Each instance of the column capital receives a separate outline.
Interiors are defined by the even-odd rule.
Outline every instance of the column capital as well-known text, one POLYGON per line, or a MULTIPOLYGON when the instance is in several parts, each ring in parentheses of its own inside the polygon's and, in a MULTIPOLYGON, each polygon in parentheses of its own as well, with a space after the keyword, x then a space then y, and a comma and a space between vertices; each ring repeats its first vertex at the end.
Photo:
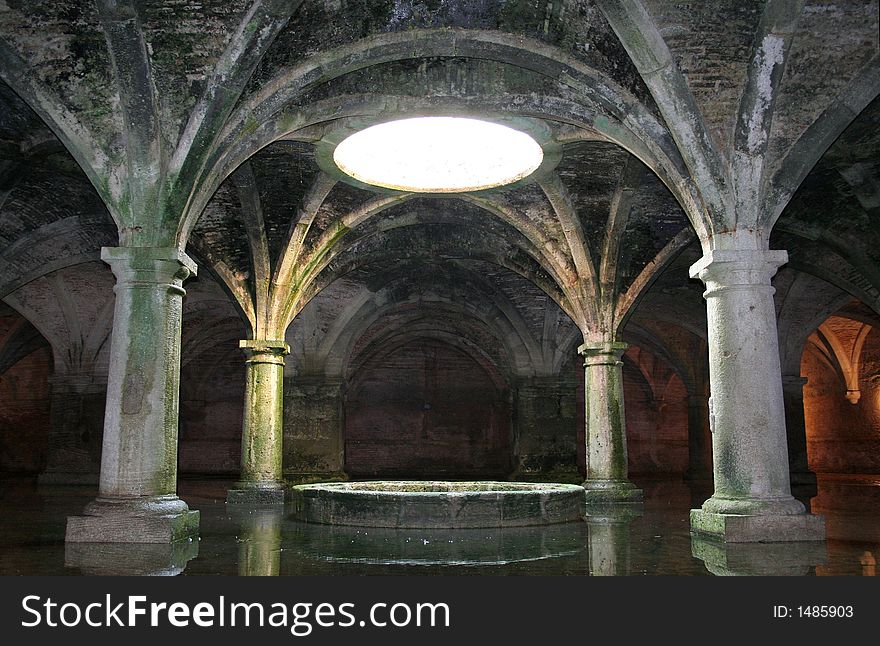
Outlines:
POLYGON ((139 283, 158 284, 169 283, 179 286, 188 278, 197 274, 197 265, 188 255, 176 247, 103 247, 101 251, 101 259, 109 264, 119 283, 139 283))
POLYGON ((239 347, 245 353, 247 363, 271 363, 284 365, 284 357, 290 353, 290 347, 284 340, 240 340, 239 347))
POLYGON ((691 278, 698 278, 708 287, 703 297, 708 297, 723 289, 742 287, 770 286, 770 280, 780 267, 788 262, 788 253, 783 250, 751 249, 714 249, 705 253, 703 257, 690 267, 689 274, 691 278))
POLYGON ((584 357, 584 365, 613 365, 621 362, 621 358, 630 345, 624 342, 612 342, 604 341, 602 342, 586 342, 578 347, 578 354, 584 357))

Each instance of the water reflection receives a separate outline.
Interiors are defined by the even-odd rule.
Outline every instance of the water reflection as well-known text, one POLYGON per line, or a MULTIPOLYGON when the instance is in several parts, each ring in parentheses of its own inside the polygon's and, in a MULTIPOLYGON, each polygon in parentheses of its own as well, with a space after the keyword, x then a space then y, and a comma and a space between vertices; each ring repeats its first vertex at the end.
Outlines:
POLYGON ((633 574, 662 575, 759 574, 876 575, 880 548, 880 478, 820 477, 820 495, 813 509, 825 515, 828 531, 827 558, 820 547, 809 544, 807 552, 818 549, 818 557, 792 561, 792 545, 715 545, 690 537, 688 519, 692 488, 668 480, 641 483, 645 492, 644 515, 631 521, 591 511, 585 522, 544 527, 471 530, 466 532, 417 530, 402 531, 305 525, 274 509, 268 514, 249 507, 234 516, 225 503, 226 481, 183 481, 181 490, 189 505, 201 512, 200 542, 174 545, 64 545, 66 518, 92 500, 96 492, 87 488, 37 487, 30 481, 4 481, 0 490, 0 575, 114 574, 253 575, 424 575, 428 574, 581 575, 633 574))
POLYGON ((589 536, 589 571, 591 576, 624 576, 630 574, 630 525, 633 520, 642 515, 642 508, 638 505, 626 505, 619 508, 598 508, 589 505, 585 518, 589 536))
POLYGON ((90 575, 175 576, 183 572, 189 561, 197 557, 199 550, 198 540, 185 540, 170 545, 166 544, 75 543, 65 544, 64 563, 67 568, 78 568, 82 574, 90 575))
POLYGON ((868 576, 876 576, 876 560, 872 551, 865 551, 860 558, 860 564, 862 567, 863 575, 868 576))
POLYGON ((813 573, 815 566, 824 564, 826 560, 826 547, 824 542, 750 543, 723 543, 693 535, 691 544, 693 556, 703 561, 709 571, 718 576, 799 576, 813 573))
POLYGON ((587 570, 587 530, 584 523, 576 521, 546 526, 494 528, 444 529, 370 528, 297 523, 285 527, 285 544, 293 552, 285 564, 296 566, 291 562, 319 562, 336 566, 350 564, 385 566, 493 566, 534 561, 550 561, 566 559, 568 568, 587 570))
POLYGON ((243 576, 278 576, 280 572, 281 555, 282 525, 284 514, 283 508, 279 505, 255 506, 238 505, 229 507, 229 517, 239 525, 238 542, 238 575, 243 576))

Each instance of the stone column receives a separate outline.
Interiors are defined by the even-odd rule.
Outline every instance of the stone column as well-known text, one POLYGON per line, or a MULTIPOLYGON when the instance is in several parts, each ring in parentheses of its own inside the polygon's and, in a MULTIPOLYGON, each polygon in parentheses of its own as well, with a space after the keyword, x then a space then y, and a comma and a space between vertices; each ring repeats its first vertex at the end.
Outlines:
POLYGON ((585 375, 585 408, 587 477, 584 483, 587 503, 618 503, 641 502, 643 493, 628 480, 628 473, 623 390, 622 356, 628 346, 624 343, 614 342, 600 342, 582 344, 577 351, 584 357, 585 375))
POLYGON ((688 395, 688 444, 689 464, 685 479, 691 482, 708 481, 712 479, 711 454, 711 434, 709 428, 709 412, 708 395, 688 395))
POLYGON ((196 272, 196 265, 178 248, 121 248, 103 248, 102 257, 111 267, 116 277, 114 322, 111 344, 100 478, 98 498, 87 506, 83 515, 68 518, 66 541, 71 542, 93 542, 168 543, 194 536, 198 533, 199 513, 191 510, 176 496, 179 376, 183 281, 196 272))
POLYGON ((289 352, 289 346, 282 340, 246 340, 239 343, 246 356, 246 378, 240 479, 228 493, 227 502, 235 504, 284 504, 284 490, 282 475, 283 413, 283 380, 284 358, 289 352))
POLYGON ((808 461, 803 389, 808 380, 798 375, 782 375, 782 381, 790 474, 790 483, 795 493, 808 497, 816 495, 817 480, 816 474, 809 469, 808 461))
POLYGON ((824 538, 823 518, 804 513, 804 506, 791 496, 790 488, 779 354, 771 277, 787 259, 786 252, 766 250, 758 239, 752 239, 753 248, 713 249, 690 268, 690 275, 701 279, 706 286, 710 380, 711 388, 710 415, 713 440, 714 494, 700 508, 691 511, 692 531, 719 536, 729 542, 820 540, 824 538))

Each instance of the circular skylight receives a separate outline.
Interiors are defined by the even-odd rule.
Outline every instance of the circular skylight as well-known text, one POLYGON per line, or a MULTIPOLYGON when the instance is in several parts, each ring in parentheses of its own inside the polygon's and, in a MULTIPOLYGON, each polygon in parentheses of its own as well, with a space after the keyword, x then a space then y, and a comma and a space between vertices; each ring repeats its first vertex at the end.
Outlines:
POLYGON ((453 193, 487 189, 515 182, 531 174, 541 165, 543 158, 542 147, 528 134, 497 123, 458 117, 416 117, 378 124, 355 133, 344 140, 334 149, 333 158, 339 169, 359 181, 376 186, 410 192, 453 193))

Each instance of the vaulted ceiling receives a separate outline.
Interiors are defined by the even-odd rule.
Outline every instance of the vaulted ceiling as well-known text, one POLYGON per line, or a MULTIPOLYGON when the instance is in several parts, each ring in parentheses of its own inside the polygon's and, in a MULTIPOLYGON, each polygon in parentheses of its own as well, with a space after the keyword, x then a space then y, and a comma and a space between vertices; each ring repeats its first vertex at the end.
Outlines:
POLYGON ((311 321, 289 332, 303 350, 298 369, 343 373, 345 360, 403 326, 467 337, 521 374, 550 374, 590 334, 620 334, 657 347, 698 342, 704 325, 700 285, 687 278, 687 266, 701 255, 698 238, 725 227, 717 206, 731 200, 743 151, 752 151, 761 135, 764 220, 775 223, 771 246, 789 250, 792 270, 809 274, 880 312, 880 120, 877 1, 833 2, 713 0, 687 4, 666 1, 374 0, 146 2, 97 0, 36 2, 7 0, 0 9, 0 297, 23 303, 47 275, 97 261, 101 245, 186 245, 206 279, 220 283, 251 336, 280 336, 291 321, 311 321), (554 169, 514 188, 445 197, 368 190, 348 184, 322 165, 321 146, 341 128, 406 115, 436 113, 534 120, 548 129, 559 158, 554 169), (784 56, 784 69, 761 85, 760 68, 784 56))

